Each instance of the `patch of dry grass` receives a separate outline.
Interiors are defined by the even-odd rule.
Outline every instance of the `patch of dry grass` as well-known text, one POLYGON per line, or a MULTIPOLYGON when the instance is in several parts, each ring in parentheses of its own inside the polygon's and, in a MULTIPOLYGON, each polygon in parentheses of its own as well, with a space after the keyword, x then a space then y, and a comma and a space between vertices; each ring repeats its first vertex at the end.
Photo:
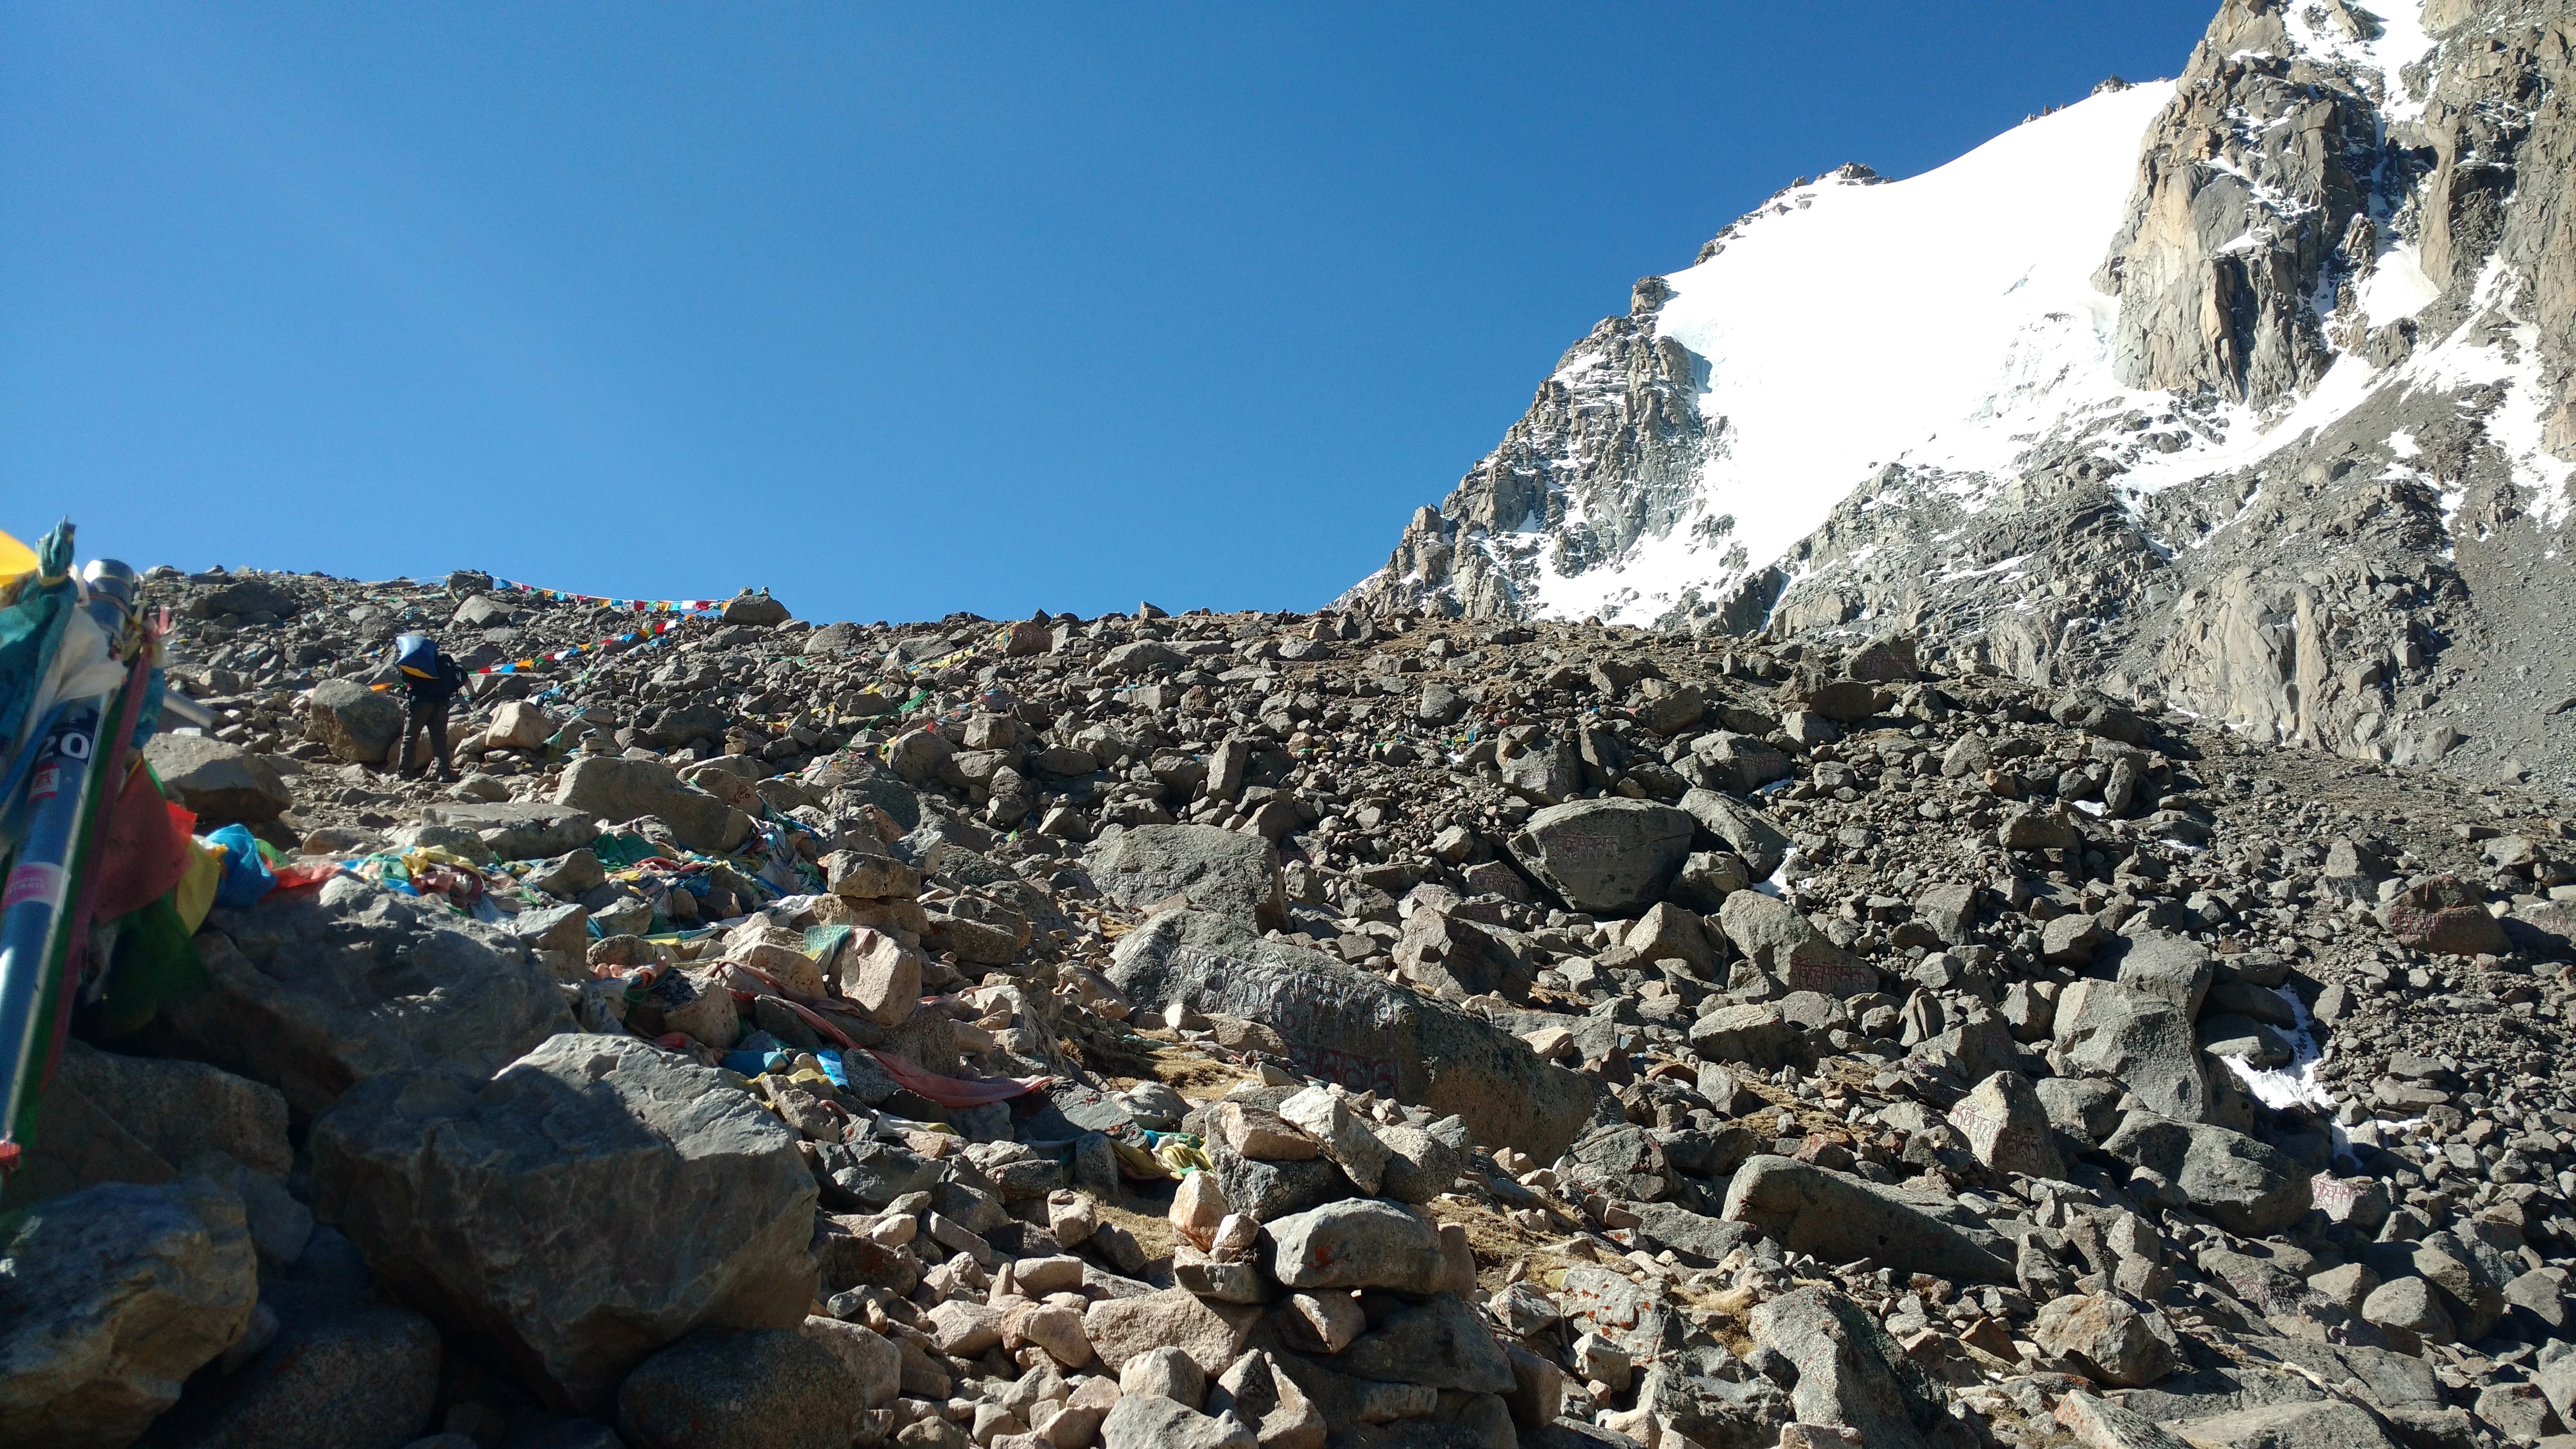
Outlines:
POLYGON ((1502 1291, 1513 1263, 1527 1261, 1527 1278, 1543 1281, 1585 1261, 1552 1251, 1568 1234, 1533 1231, 1506 1217, 1491 1204, 1439 1198, 1421 1208, 1426 1217, 1438 1224, 1456 1223, 1465 1229, 1477 1267, 1478 1283, 1489 1292, 1502 1291))
POLYGON ((1188 1100, 1201 1101, 1219 1098, 1246 1081, 1258 1082, 1258 1075, 1239 1067, 1215 1061, 1186 1048, 1169 1048, 1156 1052, 1153 1063, 1156 1076, 1188 1100))
POLYGON ((1095 1200, 1095 1211, 1100 1222, 1120 1226, 1135 1237, 1150 1263, 1170 1260, 1179 1239, 1167 1216, 1157 1213, 1140 1212, 1104 1201, 1095 1200))

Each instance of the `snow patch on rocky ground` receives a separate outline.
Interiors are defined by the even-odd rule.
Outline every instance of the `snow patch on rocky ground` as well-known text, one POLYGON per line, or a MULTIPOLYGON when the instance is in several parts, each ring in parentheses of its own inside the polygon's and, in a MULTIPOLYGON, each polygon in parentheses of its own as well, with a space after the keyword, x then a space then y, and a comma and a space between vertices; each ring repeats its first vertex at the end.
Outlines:
POLYGON ((2258 1101, 2278 1111, 2312 1107, 2322 1112, 2331 1112, 2336 1104, 2317 1076, 2324 1054, 2323 1036, 2304 1004, 2294 992, 2275 988, 2273 993, 2285 1000, 2294 1016, 2294 1027, 2283 1033, 2291 1043, 2294 1058, 2282 1068, 2257 1067, 2239 1057, 2219 1057, 2258 1101))
POLYGON ((2421 120, 2428 95, 2410 90, 2402 77, 2405 67, 2430 58, 2438 43, 2425 28, 2421 4, 2414 0, 2374 0, 2367 13, 2378 22, 2378 35, 2361 36, 2321 6, 2292 6, 2285 9, 2282 21, 2294 44, 2308 56, 2348 66, 2358 72, 2375 72, 2381 79, 2380 110, 2393 124, 2421 120))

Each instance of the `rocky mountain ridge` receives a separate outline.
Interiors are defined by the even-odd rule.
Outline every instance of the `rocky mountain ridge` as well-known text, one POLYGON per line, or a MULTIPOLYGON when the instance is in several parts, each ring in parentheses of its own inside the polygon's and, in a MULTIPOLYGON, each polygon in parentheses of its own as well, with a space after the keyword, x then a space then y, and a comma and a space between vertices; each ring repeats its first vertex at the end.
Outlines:
POLYGON ((2176 82, 2105 88, 1928 175, 1888 185, 1858 166, 1791 187, 1709 243, 1692 269, 1638 282, 1630 310, 1573 347, 1520 422, 1439 507, 1417 510, 1387 566, 1350 592, 1352 607, 1504 619, 1572 618, 1824 640, 1911 631, 1929 656, 1988 662, 2034 684, 2082 683, 2354 759, 2450 763, 2470 776, 2576 780, 2567 521, 2576 447, 2576 12, 2560 0, 2361 4, 2227 0, 2176 82))

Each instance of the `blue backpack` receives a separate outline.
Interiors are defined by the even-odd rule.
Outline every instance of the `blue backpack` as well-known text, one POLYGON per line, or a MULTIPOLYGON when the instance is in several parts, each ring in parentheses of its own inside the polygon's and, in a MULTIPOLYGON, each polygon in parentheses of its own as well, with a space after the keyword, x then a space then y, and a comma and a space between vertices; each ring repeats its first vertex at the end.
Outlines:
POLYGON ((427 634, 411 633, 399 636, 396 642, 396 665, 403 674, 416 679, 431 680, 439 675, 440 657, 436 644, 427 634))

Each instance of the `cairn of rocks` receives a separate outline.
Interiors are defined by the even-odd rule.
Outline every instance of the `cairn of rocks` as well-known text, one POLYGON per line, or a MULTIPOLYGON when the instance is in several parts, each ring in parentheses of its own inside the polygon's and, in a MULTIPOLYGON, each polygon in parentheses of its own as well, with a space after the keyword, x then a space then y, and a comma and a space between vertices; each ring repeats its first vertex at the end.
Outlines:
POLYGON ((151 591, 184 619, 170 675, 216 722, 156 739, 152 763, 188 808, 343 870, 206 920, 203 982, 134 1033, 71 1046, 0 1236, 0 1441, 14 1445, 851 1446, 2048 1446, 2541 1444, 2576 1423, 2565 1287, 2576 1258, 2576 1072, 2568 1048, 2576 861, 2566 801, 2264 745, 2076 691, 1925 669, 1902 636, 1848 651, 1583 626, 1208 612, 811 627, 756 593, 656 638, 481 679, 457 718, 466 778, 449 788, 387 772, 400 704, 375 690, 393 634, 426 627, 475 668, 617 635, 633 616, 495 588, 155 570, 151 591))

